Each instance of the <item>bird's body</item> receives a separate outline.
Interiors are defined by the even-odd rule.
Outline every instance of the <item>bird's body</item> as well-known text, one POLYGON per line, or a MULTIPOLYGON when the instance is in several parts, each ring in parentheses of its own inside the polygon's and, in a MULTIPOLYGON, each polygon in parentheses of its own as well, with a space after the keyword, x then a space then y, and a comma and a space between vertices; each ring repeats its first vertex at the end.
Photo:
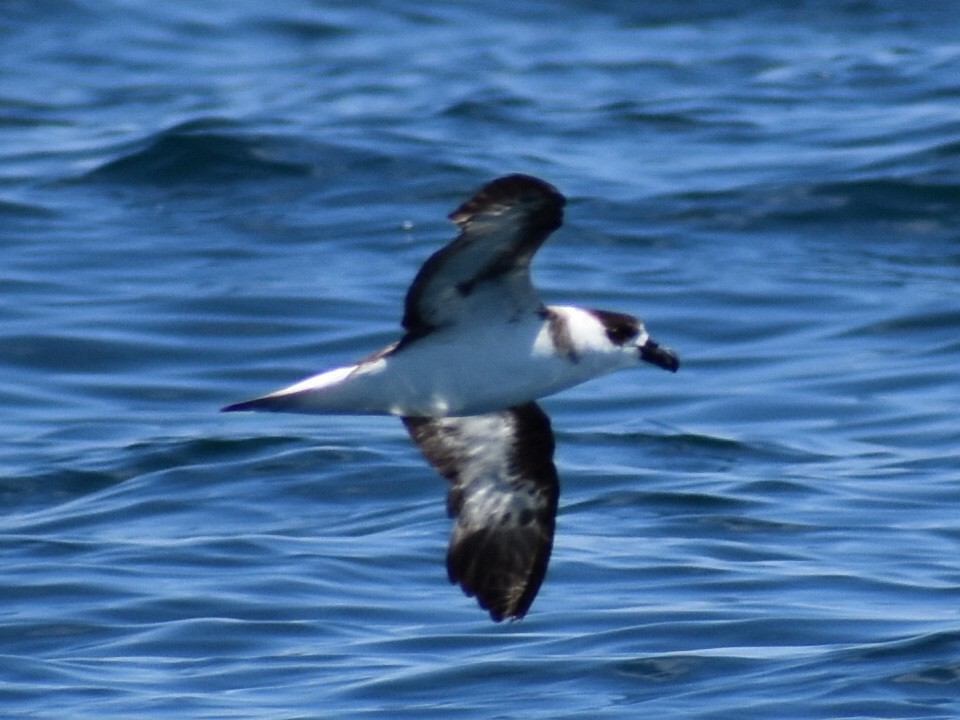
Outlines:
MULTIPOLYGON (((353 365, 333 369, 251 402, 249 409, 315 414, 340 413, 431 417, 476 415, 518 405, 552 394, 609 372, 637 364, 637 352, 610 343, 601 320, 588 311, 571 307, 551 307, 507 323, 481 322, 445 328, 407 343, 399 343, 353 365), (555 328, 561 325, 571 330, 566 340, 555 328)), ((232 409, 245 409, 242 403, 232 409)))
POLYGON ((623 313, 542 304, 529 279, 529 263, 539 246, 562 221, 563 196, 546 182, 524 175, 510 175, 491 182, 450 216, 462 231, 457 238, 426 261, 407 292, 402 324, 407 333, 396 343, 355 364, 326 371, 268 395, 223 409, 303 413, 389 414, 399 416, 429 462, 451 483, 447 509, 457 520, 447 558, 448 574, 497 619, 524 616, 543 580, 551 550, 559 486, 553 458, 554 443, 549 420, 534 401, 603 374, 648 362, 674 372, 680 364, 675 355, 652 340, 639 320, 623 313))

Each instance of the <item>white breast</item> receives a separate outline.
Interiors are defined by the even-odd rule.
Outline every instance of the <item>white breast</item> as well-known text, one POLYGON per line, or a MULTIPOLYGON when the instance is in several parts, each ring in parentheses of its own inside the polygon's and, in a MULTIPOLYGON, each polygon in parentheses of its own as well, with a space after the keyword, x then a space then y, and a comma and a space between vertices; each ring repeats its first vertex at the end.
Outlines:
POLYGON ((384 359, 384 365, 375 369, 381 383, 377 393, 389 400, 388 412, 399 415, 458 415, 479 414, 514 406, 554 393, 600 375, 638 363, 636 351, 628 352, 611 344, 596 317, 575 308, 552 308, 567 320, 570 347, 559 348, 549 323, 538 316, 512 323, 473 326, 469 331, 437 332, 384 359))
POLYGON ((439 330, 371 360, 321 373, 268 396, 270 410, 310 413, 363 413, 408 416, 448 416, 481 414, 519 405, 557 392, 603 374, 638 363, 636 350, 612 345, 595 316, 576 308, 556 307, 550 309, 563 320, 562 331, 539 315, 530 315, 513 322, 455 326, 447 330, 439 330))

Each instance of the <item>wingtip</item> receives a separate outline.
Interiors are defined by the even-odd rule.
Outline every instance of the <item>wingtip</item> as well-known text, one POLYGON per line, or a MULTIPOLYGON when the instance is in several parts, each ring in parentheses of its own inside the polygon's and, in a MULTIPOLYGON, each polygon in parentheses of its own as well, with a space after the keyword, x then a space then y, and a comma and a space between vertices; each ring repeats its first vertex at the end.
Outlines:
POLYGON ((562 223, 562 211, 566 198, 556 187, 541 179, 530 175, 516 173, 498 177, 480 188, 472 197, 462 204, 447 217, 459 225, 467 223, 478 213, 493 205, 522 201, 539 201, 545 203, 544 217, 549 218, 548 225, 554 229, 562 223))
POLYGON ((259 400, 249 400, 228 405, 221 408, 220 412, 225 413, 229 412, 252 411, 259 409, 258 406, 259 400))
POLYGON ((480 609, 486 611, 493 622, 500 623, 506 621, 512 623, 523 619, 527 613, 533 600, 522 606, 510 607, 505 606, 501 598, 486 597, 472 589, 464 585, 461 581, 451 578, 451 584, 459 584, 466 597, 475 599, 480 609))

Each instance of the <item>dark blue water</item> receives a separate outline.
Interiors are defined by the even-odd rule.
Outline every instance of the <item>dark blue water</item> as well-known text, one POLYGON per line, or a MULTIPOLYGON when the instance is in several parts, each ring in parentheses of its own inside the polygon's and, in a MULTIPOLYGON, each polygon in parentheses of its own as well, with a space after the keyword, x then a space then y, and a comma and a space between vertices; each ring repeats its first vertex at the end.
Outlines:
POLYGON ((960 707, 960 5, 935 3, 622 3, 169 3, 36 0, 0 6, 0 715, 11 718, 957 718, 960 707), (445 578, 445 489, 392 418, 221 416, 217 409, 375 350, 396 337, 404 291, 423 260, 454 234, 444 216, 483 183, 515 170, 541 176, 569 195, 567 222, 536 259, 535 276, 546 300, 642 314, 655 337, 682 353, 678 375, 639 370, 605 377, 543 402, 556 430, 563 488, 555 550, 545 585, 524 622, 496 625, 445 578))

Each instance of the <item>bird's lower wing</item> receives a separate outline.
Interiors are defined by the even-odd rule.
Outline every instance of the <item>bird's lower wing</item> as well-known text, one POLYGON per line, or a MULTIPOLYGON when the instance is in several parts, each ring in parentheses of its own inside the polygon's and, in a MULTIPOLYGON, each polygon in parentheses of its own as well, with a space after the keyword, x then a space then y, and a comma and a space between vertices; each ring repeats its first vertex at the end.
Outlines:
POLYGON ((455 520, 447 557, 449 580, 460 584, 467 596, 474 596, 495 621, 522 618, 535 598, 545 575, 552 547, 559 490, 558 475, 553 462, 554 441, 548 416, 533 402, 484 415, 464 417, 405 417, 402 421, 425 457, 451 484, 448 496, 448 512, 455 520))

